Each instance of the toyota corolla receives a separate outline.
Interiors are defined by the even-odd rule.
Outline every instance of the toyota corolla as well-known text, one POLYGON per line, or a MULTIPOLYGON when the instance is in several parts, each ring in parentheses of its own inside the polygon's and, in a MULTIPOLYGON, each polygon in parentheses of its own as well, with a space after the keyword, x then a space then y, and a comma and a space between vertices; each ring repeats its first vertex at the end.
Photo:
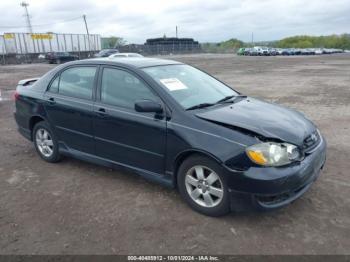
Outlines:
POLYGON ((250 209, 259 210, 273 210, 288 205, 306 192, 317 178, 325 162, 326 154, 326 142, 317 127, 300 112, 243 95, 203 71, 177 61, 145 58, 120 58, 118 59, 94 59, 71 62, 57 67, 40 78, 20 80, 15 94, 16 106, 15 117, 20 134, 33 142, 36 150, 42 159, 49 162, 58 162, 63 155, 115 168, 127 168, 149 179, 178 189, 182 197, 194 210, 210 216, 220 216, 230 212, 250 209))

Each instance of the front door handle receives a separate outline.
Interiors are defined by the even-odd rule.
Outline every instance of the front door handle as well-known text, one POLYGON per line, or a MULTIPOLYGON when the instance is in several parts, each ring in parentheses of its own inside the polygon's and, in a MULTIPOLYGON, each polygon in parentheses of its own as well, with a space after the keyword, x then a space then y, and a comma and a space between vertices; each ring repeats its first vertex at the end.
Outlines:
POLYGON ((98 115, 102 116, 106 116, 107 114, 106 109, 104 108, 99 108, 97 111, 98 115))

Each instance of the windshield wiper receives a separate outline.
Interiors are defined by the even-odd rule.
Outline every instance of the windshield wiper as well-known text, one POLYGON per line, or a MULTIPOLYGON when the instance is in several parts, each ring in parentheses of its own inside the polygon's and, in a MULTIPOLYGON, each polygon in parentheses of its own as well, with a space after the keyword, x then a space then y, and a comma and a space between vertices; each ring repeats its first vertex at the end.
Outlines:
MULTIPOLYGON (((217 101, 215 104, 219 104, 227 101, 233 98, 245 98, 248 96, 242 95, 229 95, 231 96, 227 96, 217 101)), ((235 102, 233 101, 235 100, 231 101, 229 102, 235 102)))
MULTIPOLYGON (((203 108, 211 106, 218 104, 223 103, 233 98, 244 98, 248 96, 242 95, 231 95, 223 98, 214 103, 202 103, 192 106, 188 108, 185 109, 187 110, 191 110, 203 108)), ((233 102, 235 101, 231 101, 229 102, 233 102)))
POLYGON ((227 101, 228 100, 236 96, 232 95, 228 95, 230 96, 227 96, 217 101, 216 104, 227 101))
POLYGON ((203 103, 199 104, 186 108, 186 110, 191 110, 203 108, 208 107, 216 104, 214 103, 203 103))

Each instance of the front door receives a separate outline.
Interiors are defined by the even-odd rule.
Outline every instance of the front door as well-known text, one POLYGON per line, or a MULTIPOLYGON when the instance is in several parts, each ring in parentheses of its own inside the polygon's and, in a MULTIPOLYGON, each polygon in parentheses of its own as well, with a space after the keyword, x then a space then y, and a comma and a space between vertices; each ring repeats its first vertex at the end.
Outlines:
POLYGON ((94 106, 95 117, 93 126, 94 130, 96 145, 96 153, 98 156, 129 167, 150 171, 159 174, 164 174, 164 162, 166 142, 166 118, 158 117, 153 113, 144 113, 136 112, 134 108, 135 101, 142 99, 146 99, 161 102, 160 99, 144 81, 132 73, 121 68, 109 67, 104 67, 101 72, 99 91, 99 97, 94 106))

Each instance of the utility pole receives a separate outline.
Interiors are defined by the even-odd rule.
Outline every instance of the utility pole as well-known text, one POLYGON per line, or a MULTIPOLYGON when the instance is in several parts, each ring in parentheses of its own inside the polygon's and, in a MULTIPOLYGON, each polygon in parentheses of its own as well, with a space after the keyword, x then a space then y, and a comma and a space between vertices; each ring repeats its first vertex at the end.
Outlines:
POLYGON ((90 41, 90 37, 87 23, 86 19, 86 15, 84 13, 83 17, 84 21, 87 34, 88 40, 89 53, 90 55, 91 50, 90 41))
POLYGON ((30 5, 29 4, 23 1, 23 2, 20 3, 20 4, 23 8, 24 6, 25 12, 26 21, 29 33, 33 33, 32 27, 30 19, 30 14, 29 16, 28 8, 26 8, 30 5))
POLYGON ((178 28, 176 24, 176 38, 178 38, 178 28))
POLYGON ((254 46, 254 36, 253 31, 251 37, 252 46, 254 46))

